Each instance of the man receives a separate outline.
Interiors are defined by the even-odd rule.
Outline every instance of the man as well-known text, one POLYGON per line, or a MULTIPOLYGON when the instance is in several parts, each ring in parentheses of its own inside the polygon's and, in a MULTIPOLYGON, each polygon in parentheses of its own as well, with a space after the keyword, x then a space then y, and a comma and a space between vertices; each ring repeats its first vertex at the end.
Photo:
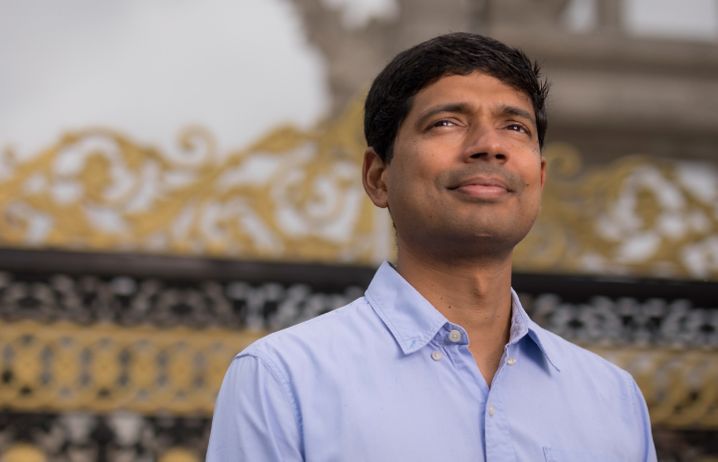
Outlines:
POLYGON ((599 357, 548 332, 531 321, 511 288, 511 258, 513 247, 525 237, 538 214, 546 167, 541 152, 547 123, 545 105, 548 85, 540 79, 539 70, 523 53, 494 40, 473 34, 455 33, 429 40, 398 55, 375 79, 365 104, 365 134, 369 147, 364 156, 363 184, 374 205, 388 209, 396 228, 397 264, 383 263, 363 297, 342 308, 259 340, 234 358, 218 396, 208 452, 209 461, 582 461, 648 461, 656 459, 645 401, 630 375, 599 357))

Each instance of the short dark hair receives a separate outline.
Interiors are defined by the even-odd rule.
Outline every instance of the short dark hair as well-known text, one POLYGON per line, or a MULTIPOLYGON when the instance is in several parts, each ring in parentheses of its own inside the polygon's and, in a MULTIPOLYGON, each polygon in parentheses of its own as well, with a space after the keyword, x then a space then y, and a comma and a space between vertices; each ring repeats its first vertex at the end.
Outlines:
POLYGON ((367 144, 386 162, 390 162, 395 138, 401 124, 411 109, 413 97, 425 87, 447 75, 467 75, 477 70, 494 77, 528 95, 532 102, 536 118, 539 146, 543 147, 547 125, 546 102, 549 86, 547 81, 542 78, 539 64, 531 61, 520 49, 510 47, 492 38, 470 33, 451 33, 428 40, 398 54, 375 78, 365 101, 364 131, 367 144))

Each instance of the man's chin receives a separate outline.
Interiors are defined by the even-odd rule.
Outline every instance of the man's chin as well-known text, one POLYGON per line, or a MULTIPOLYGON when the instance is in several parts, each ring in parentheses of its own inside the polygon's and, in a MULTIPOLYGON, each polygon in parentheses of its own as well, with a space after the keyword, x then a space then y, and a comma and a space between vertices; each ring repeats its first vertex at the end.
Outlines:
POLYGON ((466 260, 505 259, 510 257, 514 248, 520 239, 491 231, 482 230, 479 232, 475 232, 448 236, 444 239, 434 241, 432 246, 435 254, 442 255, 446 258, 466 260))

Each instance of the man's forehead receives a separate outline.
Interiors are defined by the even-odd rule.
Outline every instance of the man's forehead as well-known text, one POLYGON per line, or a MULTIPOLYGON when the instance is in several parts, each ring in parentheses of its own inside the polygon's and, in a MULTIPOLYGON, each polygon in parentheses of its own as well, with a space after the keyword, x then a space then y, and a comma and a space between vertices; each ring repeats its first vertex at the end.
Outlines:
POLYGON ((448 74, 443 76, 422 88, 411 100, 410 112, 422 112, 431 106, 437 106, 444 105, 451 106, 470 105, 477 102, 491 104, 497 110, 506 112, 505 108, 509 108, 509 112, 528 112, 531 120, 535 121, 535 112, 531 97, 523 90, 487 73, 477 71, 467 74, 448 74))
POLYGON ((442 76, 426 85, 416 93, 415 98, 429 93, 460 91, 464 91, 468 85, 477 87, 482 86, 487 87, 489 86, 494 89, 500 88, 502 92, 513 94, 517 97, 531 104, 531 99, 527 92, 517 87, 506 81, 487 73, 479 71, 475 71, 467 74, 447 74, 442 76))

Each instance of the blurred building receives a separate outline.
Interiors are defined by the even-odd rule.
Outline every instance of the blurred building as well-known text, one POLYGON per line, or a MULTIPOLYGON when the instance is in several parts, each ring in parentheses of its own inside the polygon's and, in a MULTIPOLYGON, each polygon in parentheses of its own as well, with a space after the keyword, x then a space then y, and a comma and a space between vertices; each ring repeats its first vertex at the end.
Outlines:
POLYGON ((258 336, 328 311, 360 295, 378 262, 393 255, 392 231, 388 216, 365 200, 360 181, 362 97, 375 74, 398 51, 440 33, 463 30, 488 34, 524 49, 540 61, 553 84, 546 154, 550 175, 538 224, 516 253, 515 285, 537 322, 623 366, 635 376, 649 404, 660 461, 718 461, 718 101, 718 0, 619 0, 322 0, 99 2, 89 0, 0 2, 0 309, 0 461, 202 461, 216 389, 233 354, 258 336))

